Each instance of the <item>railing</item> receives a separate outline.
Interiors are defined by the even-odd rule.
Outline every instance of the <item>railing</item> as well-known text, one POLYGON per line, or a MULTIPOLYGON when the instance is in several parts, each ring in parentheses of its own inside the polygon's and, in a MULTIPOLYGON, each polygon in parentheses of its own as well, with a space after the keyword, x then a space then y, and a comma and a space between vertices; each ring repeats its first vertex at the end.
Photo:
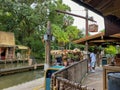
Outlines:
POLYGON ((56 72, 52 75, 51 88, 51 90, 87 90, 87 87, 86 86, 82 86, 81 83, 83 79, 88 72, 88 64, 87 60, 84 60, 80 61, 68 67, 66 67, 66 68, 56 72))

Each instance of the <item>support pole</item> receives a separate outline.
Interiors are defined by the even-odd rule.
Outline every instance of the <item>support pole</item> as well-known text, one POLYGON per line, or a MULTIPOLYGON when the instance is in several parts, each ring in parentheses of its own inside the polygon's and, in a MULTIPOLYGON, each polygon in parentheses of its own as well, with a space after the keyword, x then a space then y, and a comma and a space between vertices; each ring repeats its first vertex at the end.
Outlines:
POLYGON ((47 23, 47 33, 46 31, 47 36, 47 40, 45 40, 45 59, 44 70, 46 70, 50 67, 51 57, 50 59, 50 54, 51 48, 50 48, 51 34, 51 25, 49 20, 47 23))
MULTIPOLYGON (((88 35, 88 10, 89 9, 85 8, 86 14, 86 38, 88 35)), ((88 59, 88 42, 86 40, 85 47, 86 55, 86 59, 88 59)))

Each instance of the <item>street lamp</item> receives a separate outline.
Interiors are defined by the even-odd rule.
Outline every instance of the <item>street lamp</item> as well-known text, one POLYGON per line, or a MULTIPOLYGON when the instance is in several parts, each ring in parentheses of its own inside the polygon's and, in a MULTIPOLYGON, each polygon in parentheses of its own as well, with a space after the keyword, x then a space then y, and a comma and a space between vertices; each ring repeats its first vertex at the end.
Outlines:
POLYGON ((45 35, 44 33, 45 46, 45 59, 44 70, 47 70, 50 66, 52 61, 50 56, 51 46, 50 48, 51 44, 52 43, 50 42, 55 40, 55 38, 51 33, 51 25, 49 20, 47 23, 47 31, 45 35))
MULTIPOLYGON (((44 33, 45 47, 45 59, 44 70, 46 70, 50 67, 52 62, 51 57, 50 50, 51 52, 51 41, 54 41, 55 39, 55 38, 51 33, 51 23, 48 19, 47 24, 47 30, 45 34, 44 33)), ((47 13, 47 18, 50 19, 48 17, 50 13, 50 10, 47 8, 46 7, 47 13)))

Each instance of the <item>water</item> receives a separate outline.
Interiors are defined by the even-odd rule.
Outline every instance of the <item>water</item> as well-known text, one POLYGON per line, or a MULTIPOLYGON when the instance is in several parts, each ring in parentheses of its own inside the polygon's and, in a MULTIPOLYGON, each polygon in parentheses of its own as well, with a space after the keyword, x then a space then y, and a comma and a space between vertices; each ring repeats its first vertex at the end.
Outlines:
MULTIPOLYGON (((27 82, 33 80, 40 78, 44 76, 44 70, 43 69, 40 69, 36 70, 23 72, 12 74, 11 74, 4 76, 0 76, 0 90, 3 90, 1 89, 6 88, 16 85, 27 82)), ((3 64, 5 63, 0 64, 0 68, 1 70, 4 69, 16 68, 26 66, 28 66, 28 62, 26 62, 20 61, 19 63, 15 62, 16 63, 11 63, 3 64)), ((40 59, 39 61, 38 59, 37 64, 41 63, 40 59)))
POLYGON ((40 78, 44 76, 44 71, 41 69, 38 70, 30 71, 18 73, 5 76, 0 76, 0 90, 3 90, 1 89, 6 88, 16 85, 27 82, 33 80, 40 78))

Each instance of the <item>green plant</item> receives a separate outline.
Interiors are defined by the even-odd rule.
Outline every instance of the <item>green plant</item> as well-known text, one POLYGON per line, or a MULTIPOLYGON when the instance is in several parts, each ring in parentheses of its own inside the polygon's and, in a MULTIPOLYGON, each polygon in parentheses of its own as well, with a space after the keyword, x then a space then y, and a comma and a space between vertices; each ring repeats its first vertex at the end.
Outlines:
POLYGON ((105 48, 105 53, 108 54, 115 55, 117 52, 116 47, 111 45, 109 45, 109 46, 105 48))

